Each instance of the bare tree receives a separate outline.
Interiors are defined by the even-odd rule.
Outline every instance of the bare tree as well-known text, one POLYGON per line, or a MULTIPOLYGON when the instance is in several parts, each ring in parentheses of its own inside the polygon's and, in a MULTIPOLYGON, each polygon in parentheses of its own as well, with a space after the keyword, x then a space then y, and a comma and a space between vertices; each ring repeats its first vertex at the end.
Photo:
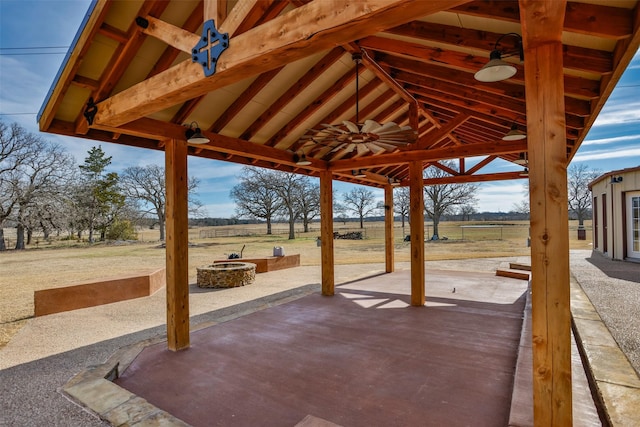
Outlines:
MULTIPOLYGON (((424 187, 425 199, 425 210, 428 216, 432 219, 434 231, 433 230, 432 240, 439 240, 439 235, 438 226, 443 215, 451 213, 455 207, 466 205, 472 206, 476 204, 477 200, 475 196, 479 187, 475 184, 437 184, 435 185, 428 185, 424 187)), ((438 165, 432 165, 424 170, 423 175, 426 179, 438 179, 451 175, 445 169, 456 170, 456 166, 454 162, 450 161, 444 161, 439 163, 445 168, 438 167, 438 165)))
POLYGON ((44 213, 44 201, 57 193, 66 181, 74 160, 59 146, 48 142, 32 134, 15 124, 8 126, 0 121, 0 250, 6 249, 3 236, 2 225, 9 219, 15 222, 17 234, 16 249, 25 249, 25 232, 29 237, 44 213))
POLYGON ((343 200, 345 208, 358 215, 360 222, 360 228, 364 228, 363 224, 364 218, 368 216, 378 208, 376 202, 374 192, 363 187, 355 187, 350 192, 343 194, 343 200))
POLYGON ((320 187, 318 183, 314 183, 309 177, 302 177, 299 183, 298 206, 299 214, 303 222, 304 231, 305 233, 309 231, 309 223, 315 218, 320 215, 320 187))
POLYGON ((458 207, 458 213, 460 216, 462 221, 470 221, 472 216, 473 215, 478 212, 473 204, 464 204, 458 207))
POLYGON ((272 178, 273 172, 268 170, 250 167, 244 167, 240 178, 240 183, 233 187, 230 193, 230 197, 236 202, 236 212, 239 217, 247 217, 255 219, 265 219, 267 226, 267 234, 272 235, 272 221, 282 208, 282 203, 277 192, 271 187, 264 184, 272 178))
POLYGON ((404 230, 405 224, 405 218, 409 219, 410 199, 410 192, 408 187, 399 187, 394 190, 394 211, 401 216, 402 226, 404 230))
POLYGON ((35 150, 31 143, 35 136, 28 133, 21 127, 16 124, 8 125, 0 120, 0 250, 4 251, 6 248, 3 229, 6 223, 11 217, 18 206, 18 194, 19 182, 21 175, 21 169, 28 159, 35 155, 35 150))
POLYGON ((576 215, 579 223, 579 228, 584 228, 584 220, 589 217, 591 208, 591 195, 587 185, 599 176, 599 171, 594 169, 590 169, 585 163, 569 165, 568 171, 568 200, 569 210, 576 215))
POLYGON ((282 206, 282 210, 288 218, 289 230, 289 240, 295 239, 295 221, 301 214, 299 200, 300 196, 303 192, 302 187, 305 177, 297 174, 285 172, 272 171, 272 178, 264 184, 273 190, 278 196, 282 206))
MULTIPOLYGON (((130 198, 141 204, 143 212, 152 214, 158 219, 161 241, 165 241, 166 201, 166 186, 165 171, 164 167, 156 165, 149 165, 147 166, 135 166, 126 168, 122 173, 120 177, 120 184, 125 194, 130 198)), ((200 181, 194 177, 190 177, 187 182, 189 198, 189 210, 191 215, 195 215, 201 206, 200 202, 192 198, 200 181)))
POLYGON ((529 202, 529 198, 525 197, 524 199, 517 203, 514 203, 512 207, 512 212, 529 216, 530 212, 529 202))

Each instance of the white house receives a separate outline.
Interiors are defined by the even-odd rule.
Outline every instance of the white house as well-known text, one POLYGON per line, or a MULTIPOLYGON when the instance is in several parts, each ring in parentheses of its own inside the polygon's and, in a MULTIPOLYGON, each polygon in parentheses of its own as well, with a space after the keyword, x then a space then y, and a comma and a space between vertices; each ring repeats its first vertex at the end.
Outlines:
POLYGON ((606 173, 596 179, 588 185, 592 193, 593 219, 593 248, 611 259, 635 261, 640 262, 640 166, 606 173))

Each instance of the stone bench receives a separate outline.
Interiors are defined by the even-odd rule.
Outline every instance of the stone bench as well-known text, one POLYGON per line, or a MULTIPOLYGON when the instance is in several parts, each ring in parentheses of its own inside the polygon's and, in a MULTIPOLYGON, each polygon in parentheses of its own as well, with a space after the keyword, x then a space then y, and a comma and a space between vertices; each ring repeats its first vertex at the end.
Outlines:
MULTIPOLYGON (((260 273, 278 270, 300 266, 300 254, 292 254, 294 255, 276 256, 272 256, 260 258, 245 258, 237 259, 237 261, 252 263, 256 265, 256 273, 260 273)), ((231 260, 226 259, 224 260, 215 260, 213 264, 230 262, 231 260)))

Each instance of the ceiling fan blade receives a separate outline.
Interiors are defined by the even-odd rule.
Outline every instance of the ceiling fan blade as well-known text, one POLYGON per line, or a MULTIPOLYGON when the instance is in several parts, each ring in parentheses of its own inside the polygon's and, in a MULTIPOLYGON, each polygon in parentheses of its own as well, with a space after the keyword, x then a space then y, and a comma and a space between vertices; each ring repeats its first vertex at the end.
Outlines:
POLYGON ((367 148, 375 155, 383 152, 386 151, 385 149, 381 147, 376 143, 366 143, 367 148))
POLYGON ((354 123, 349 121, 344 121, 342 122, 348 130, 352 133, 360 133, 360 131, 357 125, 357 124, 354 123))
POLYGON ((392 144, 385 140, 378 140, 374 143, 378 146, 388 151, 393 151, 397 149, 397 145, 392 144))
POLYGON ((367 119, 367 121, 366 119, 362 128, 362 133, 375 133, 377 129, 378 129, 382 126, 379 123, 373 120, 367 119))
POLYGON ((388 122, 381 125, 381 126, 375 133, 377 134, 384 133, 390 130, 394 131, 399 130, 399 126, 396 123, 392 122, 388 122))
POLYGON ((345 149, 345 153, 350 153, 355 149, 356 145, 356 144, 351 143, 350 145, 349 143, 345 149))
POLYGON ((357 154, 360 155, 366 154, 369 150, 367 146, 364 144, 357 144, 356 146, 357 150, 357 154))

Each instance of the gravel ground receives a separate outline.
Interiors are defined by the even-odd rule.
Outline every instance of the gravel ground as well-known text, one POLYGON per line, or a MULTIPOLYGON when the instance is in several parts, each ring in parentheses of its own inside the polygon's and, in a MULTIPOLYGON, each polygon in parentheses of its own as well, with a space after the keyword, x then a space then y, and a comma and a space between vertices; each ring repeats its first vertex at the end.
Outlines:
POLYGON ((636 371, 640 374, 640 264, 611 260, 594 251, 582 250, 571 251, 570 265, 572 273, 589 298, 621 349, 627 357, 636 371))

